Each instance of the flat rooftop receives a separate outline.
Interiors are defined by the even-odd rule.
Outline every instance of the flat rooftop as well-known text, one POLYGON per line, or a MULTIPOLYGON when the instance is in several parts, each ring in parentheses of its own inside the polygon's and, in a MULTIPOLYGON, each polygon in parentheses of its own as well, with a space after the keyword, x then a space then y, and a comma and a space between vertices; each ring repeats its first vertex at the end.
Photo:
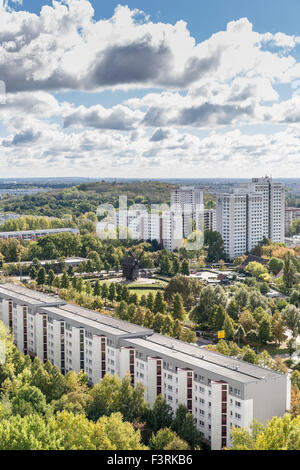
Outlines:
MULTIPOLYGON (((226 375, 228 375, 228 371, 235 374, 238 374, 240 381, 243 374, 246 382, 251 381, 251 378, 257 380, 269 379, 284 375, 279 372, 262 367, 260 367, 233 357, 227 356, 214 351, 211 351, 207 349, 169 337, 155 333, 147 338, 147 342, 151 343, 154 349, 154 345, 166 347, 169 350, 176 351, 183 354, 187 357, 206 362, 205 369, 208 363, 211 365, 209 367, 212 371, 212 366, 221 367, 224 375, 224 367, 226 370, 226 375)), ((200 368, 200 361, 198 365, 200 368)))
POLYGON ((279 372, 257 366, 247 362, 212 351, 166 336, 154 333, 153 330, 131 323, 72 304, 67 304, 57 296, 38 292, 13 283, 0 284, 0 292, 9 298, 16 299, 25 303, 41 307, 42 311, 49 312, 60 319, 68 319, 82 325, 90 326, 96 332, 100 330, 116 336, 125 336, 124 340, 128 345, 139 346, 146 349, 149 355, 158 354, 168 357, 172 357, 186 364, 187 367, 197 367, 204 370, 209 370, 213 373, 228 377, 239 382, 247 383, 262 380, 272 380, 284 375, 279 372), (140 337, 134 339, 135 335, 140 337))
POLYGON ((13 299, 17 299, 26 303, 34 305, 41 305, 45 304, 45 305, 49 304, 58 303, 56 304, 61 305, 66 302, 54 294, 48 294, 27 288, 15 283, 4 283, 0 285, 0 292, 12 298, 13 299))
POLYGON ((70 304, 66 304, 58 309, 62 312, 66 312, 74 314, 78 317, 83 317, 84 319, 88 319, 101 324, 109 326, 116 329, 119 329, 129 334, 149 335, 153 334, 153 330, 131 323, 97 312, 76 305, 70 304))
POLYGON ((47 314, 51 313, 52 317, 54 316, 58 320, 68 321, 72 323, 75 323, 77 327, 88 327, 93 330, 96 334, 100 335, 104 333, 120 337, 129 335, 127 332, 119 328, 115 328, 111 326, 96 321, 79 315, 70 311, 64 310, 58 307, 53 307, 43 307, 41 310, 42 312, 47 314))
POLYGON ((0 237, 12 235, 22 235, 20 234, 27 235, 41 233, 46 233, 48 234, 60 232, 78 232, 80 231, 76 228, 58 228, 54 229, 50 229, 30 230, 10 231, 8 231, 0 232, 0 237))

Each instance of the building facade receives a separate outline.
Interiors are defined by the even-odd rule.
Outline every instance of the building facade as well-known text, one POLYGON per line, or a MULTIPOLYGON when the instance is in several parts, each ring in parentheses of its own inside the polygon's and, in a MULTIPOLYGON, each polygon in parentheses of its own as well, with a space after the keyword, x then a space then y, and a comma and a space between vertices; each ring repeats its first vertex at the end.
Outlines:
POLYGON ((157 396, 162 394, 174 412, 181 403, 192 413, 203 440, 210 444, 212 449, 217 450, 230 445, 231 427, 236 426, 249 428, 253 418, 263 423, 275 416, 282 416, 290 407, 290 382, 287 375, 263 368, 155 333, 151 330, 67 303, 54 296, 44 294, 10 283, 0 285, 0 318, 12 331, 16 345, 23 352, 33 357, 37 356, 43 361, 49 360, 63 372, 85 370, 91 384, 97 384, 106 373, 117 374, 122 378, 126 373, 130 373, 132 386, 141 381, 145 387, 145 398, 152 407, 157 396))
POLYGON ((204 215, 203 202, 203 191, 192 186, 183 186, 179 188, 171 191, 171 207, 175 208, 182 212, 183 235, 186 239, 191 234, 193 230, 203 230, 203 226, 204 222, 203 219, 204 215))
POLYGON ((183 242, 183 221, 181 211, 172 207, 165 210, 149 212, 145 210, 132 209, 123 211, 115 211, 113 217, 110 221, 104 220, 97 224, 97 233, 100 238, 113 237, 121 239, 135 239, 143 241, 154 240, 170 252, 181 247, 183 242))
POLYGON ((290 230, 292 225, 294 221, 300 220, 300 208, 291 208, 289 207, 285 209, 285 234, 287 237, 290 233, 290 230))
POLYGON ((204 209, 204 230, 208 231, 216 231, 216 210, 214 209, 204 209))
POLYGON ((79 235, 80 231, 76 228, 59 228, 55 229, 48 229, 34 230, 18 231, 0 232, 0 239, 9 239, 28 240, 35 240, 41 237, 52 234, 65 233, 71 233, 79 235))
POLYGON ((231 260, 252 250, 261 241, 265 238, 269 238, 274 242, 284 242, 285 224, 285 190, 283 184, 273 182, 272 178, 267 177, 263 178, 254 178, 251 183, 243 185, 239 188, 234 190, 233 193, 217 194, 216 211, 216 229, 222 236, 224 243, 225 251, 227 258, 231 260))

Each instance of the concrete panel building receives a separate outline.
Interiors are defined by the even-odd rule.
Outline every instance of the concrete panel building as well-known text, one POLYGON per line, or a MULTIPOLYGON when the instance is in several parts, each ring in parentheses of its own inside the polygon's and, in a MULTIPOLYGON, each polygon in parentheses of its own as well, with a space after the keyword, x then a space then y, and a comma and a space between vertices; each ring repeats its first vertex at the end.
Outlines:
POLYGON ((228 259, 232 260, 237 257, 249 252, 261 242, 264 238, 268 238, 275 242, 284 242, 285 226, 285 193, 284 186, 280 183, 273 182, 272 178, 267 177, 263 178, 254 178, 251 183, 243 185, 240 188, 236 188, 233 193, 218 194, 216 204, 216 229, 222 236, 224 243, 225 252, 228 259))
POLYGON ((0 284, 0 318, 12 331, 16 345, 23 353, 38 357, 43 361, 49 360, 58 366, 63 373, 73 370, 77 372, 84 369, 91 384, 97 384, 106 373, 117 374, 122 378, 129 371, 133 387, 140 381, 145 385, 145 398, 151 407, 159 394, 163 394, 167 402, 175 412, 180 403, 186 405, 192 414, 203 439, 215 450, 231 445, 231 428, 236 426, 249 428, 253 418, 263 423, 275 416, 282 416, 290 407, 290 382, 287 375, 264 368, 158 334, 149 329, 123 321, 77 306, 68 304, 55 296, 43 294, 16 284, 0 284))
POLYGON ((9 239, 28 240, 36 240, 41 237, 52 234, 67 233, 71 233, 79 235, 80 231, 76 228, 59 228, 55 229, 50 229, 32 230, 18 231, 0 232, 0 239, 9 239))
POLYGON ((175 208, 182 212, 183 235, 186 239, 191 234, 194 229, 199 230, 203 230, 203 219, 204 215, 203 202, 203 191, 192 186, 183 186, 179 188, 171 191, 171 207, 175 208))
POLYGON ((214 209, 204 209, 204 228, 207 232, 208 230, 212 231, 216 231, 216 210, 214 209))
POLYGON ((300 220, 300 208, 295 208, 287 207, 285 210, 285 235, 289 235, 291 227, 294 221, 300 220))

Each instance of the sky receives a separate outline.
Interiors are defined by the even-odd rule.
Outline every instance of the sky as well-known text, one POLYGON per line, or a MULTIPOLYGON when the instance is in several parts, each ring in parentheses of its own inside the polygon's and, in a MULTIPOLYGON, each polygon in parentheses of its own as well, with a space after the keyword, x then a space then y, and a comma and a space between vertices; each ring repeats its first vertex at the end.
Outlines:
POLYGON ((300 0, 186 0, 116 1, 108 0, 0 0, 0 177, 53 177, 58 176, 172 178, 254 177, 269 174, 275 177, 300 177, 300 0))

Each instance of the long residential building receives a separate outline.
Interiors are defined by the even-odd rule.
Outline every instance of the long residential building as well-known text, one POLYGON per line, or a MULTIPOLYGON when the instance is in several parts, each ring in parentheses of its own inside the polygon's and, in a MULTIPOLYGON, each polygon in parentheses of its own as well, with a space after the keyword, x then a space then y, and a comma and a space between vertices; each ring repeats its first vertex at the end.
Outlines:
POLYGON ((284 186, 280 183, 273 182, 272 178, 266 177, 264 178, 254 178, 251 183, 246 184, 236 189, 232 193, 218 194, 216 205, 216 229, 222 236, 224 243, 224 247, 227 258, 231 260, 246 253, 251 251, 261 241, 265 238, 269 238, 274 242, 284 242, 285 224, 285 193, 284 186))
POLYGON ((74 305, 69 304, 55 296, 38 292, 16 284, 7 283, 0 285, 0 318, 12 331, 16 346, 23 352, 33 357, 37 356, 43 361, 49 360, 63 372, 85 370, 91 384, 97 384, 106 373, 117 374, 122 378, 126 373, 130 373, 132 386, 141 381, 145 387, 145 398, 152 407, 158 394, 163 394, 167 402, 175 412, 180 403, 186 405, 192 414, 204 441, 210 444, 213 450, 218 450, 231 445, 231 427, 236 426, 249 428, 254 418, 263 423, 275 416, 282 416, 290 407, 290 382, 287 375, 264 368, 155 333, 152 330, 74 305))
POLYGON ((76 228, 57 228, 53 229, 30 230, 18 231, 14 231, 0 232, 0 239, 9 239, 28 240, 35 240, 41 237, 51 234, 67 233, 71 233, 79 235, 80 231, 76 228))

